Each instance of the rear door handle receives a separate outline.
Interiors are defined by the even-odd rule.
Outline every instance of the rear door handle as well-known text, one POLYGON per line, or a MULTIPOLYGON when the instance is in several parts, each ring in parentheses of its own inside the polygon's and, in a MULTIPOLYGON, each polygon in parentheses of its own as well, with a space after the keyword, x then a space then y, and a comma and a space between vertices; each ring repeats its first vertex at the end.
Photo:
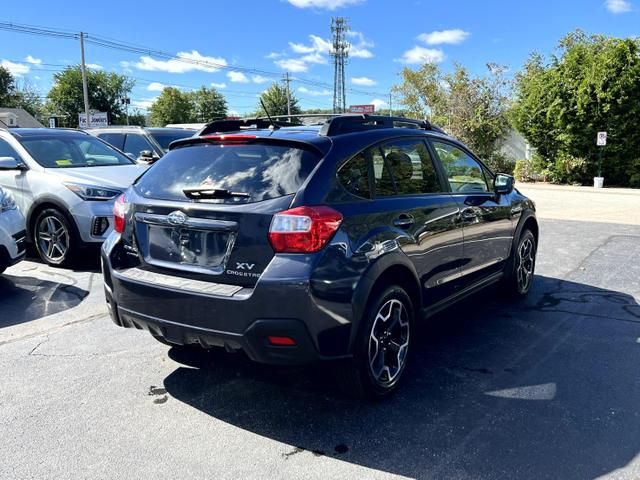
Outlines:
POLYGON ((403 228, 407 228, 414 224, 415 220, 413 216, 409 214, 404 213, 400 215, 393 221, 393 224, 397 227, 403 228))

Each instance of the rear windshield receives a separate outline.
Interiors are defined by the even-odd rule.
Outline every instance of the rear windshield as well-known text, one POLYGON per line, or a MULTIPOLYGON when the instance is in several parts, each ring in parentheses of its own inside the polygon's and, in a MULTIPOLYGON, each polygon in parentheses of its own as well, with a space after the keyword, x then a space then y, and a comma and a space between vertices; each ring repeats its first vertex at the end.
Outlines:
POLYGON ((153 137, 164 151, 167 152, 169 149, 169 144, 174 141, 180 139, 187 138, 192 136, 197 132, 194 130, 190 130, 186 129, 182 130, 159 130, 151 129, 150 132, 153 137))
POLYGON ((38 164, 46 168, 71 168, 122 165, 129 165, 133 163, 130 159, 99 139, 89 135, 38 135, 36 136, 27 136, 20 139, 21 143, 38 164))
POLYGON ((240 145, 217 145, 205 144, 180 148, 171 151, 154 164, 136 183, 136 189, 143 196, 156 199, 187 201, 188 197, 184 194, 184 189, 219 189, 235 194, 223 199, 203 200, 218 203, 239 203, 256 202, 291 194, 297 191, 318 162, 319 156, 313 152, 289 146, 260 144, 240 145))

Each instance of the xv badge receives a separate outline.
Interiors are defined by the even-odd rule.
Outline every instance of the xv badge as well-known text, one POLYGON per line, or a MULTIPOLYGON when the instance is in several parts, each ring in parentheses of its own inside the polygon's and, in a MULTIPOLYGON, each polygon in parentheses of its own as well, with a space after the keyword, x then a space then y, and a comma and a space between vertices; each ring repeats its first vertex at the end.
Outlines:
POLYGON ((255 264, 243 263, 236 262, 236 266, 237 270, 247 270, 251 271, 254 268, 255 264))

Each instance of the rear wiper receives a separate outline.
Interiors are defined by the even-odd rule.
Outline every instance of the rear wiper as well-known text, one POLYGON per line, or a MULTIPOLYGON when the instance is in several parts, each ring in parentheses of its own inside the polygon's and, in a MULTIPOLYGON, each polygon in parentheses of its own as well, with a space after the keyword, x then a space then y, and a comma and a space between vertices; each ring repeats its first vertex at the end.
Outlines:
POLYGON ((238 197, 245 198, 250 198, 251 194, 243 192, 233 192, 227 189, 219 189, 207 187, 200 187, 198 188, 191 188, 183 189, 183 193, 190 199, 225 199, 238 197))

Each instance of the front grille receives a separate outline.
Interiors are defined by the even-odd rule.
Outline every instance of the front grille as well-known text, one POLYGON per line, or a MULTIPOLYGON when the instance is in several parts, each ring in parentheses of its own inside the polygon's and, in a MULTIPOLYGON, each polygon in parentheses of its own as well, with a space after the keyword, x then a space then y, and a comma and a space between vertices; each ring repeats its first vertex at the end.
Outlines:
POLYGON ((109 221, 108 217, 94 217, 92 224, 91 235, 95 237, 100 237, 106 232, 109 227, 109 221))
POLYGON ((26 230, 23 230, 13 235, 12 236, 16 243, 18 250, 19 254, 25 251, 26 249, 26 230))

